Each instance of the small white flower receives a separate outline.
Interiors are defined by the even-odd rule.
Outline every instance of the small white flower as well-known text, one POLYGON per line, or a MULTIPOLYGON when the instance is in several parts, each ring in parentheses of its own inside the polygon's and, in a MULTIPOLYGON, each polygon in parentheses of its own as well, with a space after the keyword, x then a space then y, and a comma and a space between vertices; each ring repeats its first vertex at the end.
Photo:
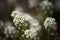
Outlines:
POLYGON ((55 28, 56 24, 56 23, 55 19, 51 17, 47 17, 44 22, 44 23, 45 28, 52 27, 50 28, 55 28))

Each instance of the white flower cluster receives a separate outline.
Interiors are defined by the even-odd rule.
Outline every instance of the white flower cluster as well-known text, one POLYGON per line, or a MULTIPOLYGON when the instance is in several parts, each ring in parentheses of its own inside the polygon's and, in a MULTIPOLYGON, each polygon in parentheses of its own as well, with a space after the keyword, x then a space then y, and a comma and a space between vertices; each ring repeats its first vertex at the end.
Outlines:
POLYGON ((26 21, 28 21, 30 24, 30 29, 28 31, 27 28, 24 32, 24 33, 26 36, 27 37, 34 38, 37 34, 37 30, 38 32, 41 27, 39 24, 39 21, 36 19, 32 17, 28 14, 23 12, 15 11, 13 11, 11 16, 14 18, 13 21, 15 25, 19 24, 19 22, 24 23, 26 21))
POLYGON ((24 17, 24 13, 20 12, 17 10, 15 11, 13 11, 11 15, 13 18, 13 22, 15 25, 16 26, 20 23, 24 23, 25 18, 24 17))
POLYGON ((52 27, 50 28, 56 29, 56 24, 57 24, 55 19, 51 17, 47 17, 44 22, 44 23, 45 28, 52 27))
POLYGON ((5 28, 4 29, 4 33, 7 35, 15 34, 16 33, 16 29, 15 28, 12 24, 11 22, 6 22, 5 28))
POLYGON ((28 37, 33 38, 37 36, 37 31, 33 29, 29 29, 31 30, 25 30, 24 33, 26 36, 26 38, 30 38, 28 37))
POLYGON ((11 17, 12 15, 14 24, 16 23, 16 25, 20 23, 18 22, 24 23, 22 22, 27 21, 32 25, 39 25, 39 23, 37 19, 35 19, 27 13, 21 12, 20 13, 17 9, 17 11, 13 11, 11 17))
POLYGON ((41 28, 39 27, 35 27, 33 28, 33 27, 28 30, 25 30, 24 32, 24 36, 25 34, 27 39, 28 38, 30 37, 31 39, 37 36, 37 31, 41 28))
POLYGON ((16 24, 23 23, 24 23, 24 17, 19 15, 17 15, 15 16, 13 21, 16 26, 18 25, 16 24))
POLYGON ((41 6, 43 10, 47 8, 47 9, 51 9, 49 8, 52 7, 52 3, 47 0, 45 0, 41 2, 40 5, 41 6))
POLYGON ((37 31, 39 31, 41 27, 37 21, 35 20, 31 20, 30 25, 31 23, 30 28, 29 30, 25 30, 24 33, 26 36, 26 38, 29 38, 30 36, 31 39, 37 36, 37 31))
POLYGON ((25 33, 27 39, 28 38, 30 37, 31 39, 37 36, 37 30, 38 32, 41 27, 39 24, 39 22, 37 20, 33 19, 34 20, 29 20, 29 21, 31 25, 30 24, 30 29, 29 30, 25 30, 24 35, 25 33))

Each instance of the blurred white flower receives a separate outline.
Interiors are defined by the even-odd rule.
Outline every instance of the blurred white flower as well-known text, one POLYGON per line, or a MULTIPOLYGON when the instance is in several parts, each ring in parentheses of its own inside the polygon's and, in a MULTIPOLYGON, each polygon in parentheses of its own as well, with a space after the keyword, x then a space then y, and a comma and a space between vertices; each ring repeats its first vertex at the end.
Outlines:
POLYGON ((15 28, 12 24, 11 22, 6 22, 5 29, 4 27, 4 32, 6 35, 11 34, 15 34, 16 33, 16 29, 15 28))
POLYGON ((14 9, 19 11, 22 12, 24 11, 22 7, 17 6, 17 7, 14 9))
POLYGON ((30 30, 25 30, 24 33, 25 36, 26 34, 26 38, 29 38, 29 34, 30 30))
POLYGON ((50 27, 54 29, 56 28, 56 20, 55 19, 51 17, 47 17, 44 22, 45 29, 46 28, 50 27))
POLYGON ((18 14, 20 13, 20 12, 16 10, 17 11, 13 11, 11 15, 13 17, 14 17, 18 14))
POLYGON ((20 12, 17 10, 15 11, 13 11, 11 15, 11 17, 15 17, 17 15, 21 15, 19 16, 24 15, 24 12, 20 12))
POLYGON ((41 27, 40 25, 38 26, 30 26, 30 29, 32 29, 36 31, 40 31, 41 27))
POLYGON ((39 31, 39 30, 41 27, 38 20, 31 20, 30 23, 30 25, 31 23, 30 28, 35 30, 38 31, 39 31))
POLYGON ((31 8, 36 7, 38 4, 39 0, 28 0, 29 6, 31 8))
POLYGON ((30 28, 29 30, 25 30, 24 33, 28 39, 30 36, 31 39, 36 37, 38 32, 36 31, 40 31, 41 26, 38 24, 37 25, 34 21, 34 23, 31 23, 30 28), (36 24, 36 25, 35 26, 35 24, 36 24))
POLYGON ((30 24, 36 26, 40 25, 39 24, 39 21, 35 19, 31 19, 33 20, 29 20, 30 24))
POLYGON ((52 7, 52 3, 47 0, 45 0, 41 2, 40 5, 42 8, 42 10, 47 9, 45 8, 49 9, 49 7, 52 7))
POLYGON ((16 7, 14 11, 12 12, 11 17, 15 17, 17 15, 21 15, 25 13, 21 11, 25 11, 22 9, 24 8, 16 7))
POLYGON ((13 26, 9 26, 5 28, 5 34, 14 34, 16 32, 14 27, 13 26))
POLYGON ((32 16, 27 13, 25 13, 24 16, 25 20, 28 21, 32 20, 34 18, 32 16))
POLYGON ((37 31, 33 29, 29 29, 31 30, 25 30, 24 33, 26 36, 26 38, 30 38, 28 37, 33 38, 37 36, 37 31))

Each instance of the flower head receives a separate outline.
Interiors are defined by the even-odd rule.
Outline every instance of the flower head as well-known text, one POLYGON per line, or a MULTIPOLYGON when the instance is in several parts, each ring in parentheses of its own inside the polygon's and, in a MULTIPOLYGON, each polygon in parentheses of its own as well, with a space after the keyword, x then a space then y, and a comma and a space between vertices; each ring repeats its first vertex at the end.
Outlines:
POLYGON ((24 16, 18 15, 15 16, 13 21, 15 25, 19 24, 20 23, 24 23, 24 16))
MULTIPOLYGON (((37 30, 38 32, 41 27, 39 24, 39 21, 38 20, 34 18, 30 15, 27 13, 21 12, 17 12, 19 13, 15 15, 13 19, 13 24, 14 22, 15 26, 18 26, 18 24, 22 23, 23 25, 26 21, 29 22, 30 25, 27 27, 31 28, 28 30, 26 29, 22 32, 24 32, 24 36, 25 34, 27 39, 28 38, 30 37, 31 39, 37 36, 37 30)), ((21 26, 19 26, 19 27, 20 27, 21 26)))
POLYGON ((33 29, 29 29, 31 30, 25 30, 24 34, 25 34, 27 38, 31 37, 29 38, 35 38, 33 37, 37 36, 37 32, 33 29))
POLYGON ((52 27, 50 28, 55 28, 56 24, 56 23, 55 19, 51 17, 47 17, 44 22, 44 23, 45 28, 52 27))

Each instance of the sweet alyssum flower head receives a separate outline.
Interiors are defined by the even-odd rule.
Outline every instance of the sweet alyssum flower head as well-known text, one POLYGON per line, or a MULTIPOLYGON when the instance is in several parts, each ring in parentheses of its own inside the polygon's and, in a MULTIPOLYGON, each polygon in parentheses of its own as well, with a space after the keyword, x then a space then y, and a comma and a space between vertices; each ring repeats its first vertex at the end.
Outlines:
POLYGON ((44 22, 44 23, 45 28, 51 27, 51 28, 55 29, 55 27, 57 24, 55 19, 51 17, 47 17, 44 22))
POLYGON ((19 24, 20 23, 24 23, 24 16, 17 15, 15 16, 13 21, 15 25, 19 24))
POLYGON ((26 38, 30 38, 28 37, 33 38, 36 36, 37 36, 37 34, 36 30, 32 29, 28 30, 25 30, 24 33, 26 36, 26 38))
MULTIPOLYGON (((13 17, 13 22, 15 25, 16 26, 21 27, 16 24, 18 24, 23 23, 21 24, 25 23, 25 21, 29 22, 30 26, 29 28, 31 29, 26 30, 28 29, 24 30, 24 36, 25 34, 27 39, 28 38, 30 37, 31 39, 37 36, 37 31, 39 31, 41 27, 39 24, 39 21, 38 20, 34 18, 30 15, 27 13, 22 12, 18 11, 15 16, 11 16, 13 17)), ((13 15, 14 13, 16 11, 13 11, 13 15)))

